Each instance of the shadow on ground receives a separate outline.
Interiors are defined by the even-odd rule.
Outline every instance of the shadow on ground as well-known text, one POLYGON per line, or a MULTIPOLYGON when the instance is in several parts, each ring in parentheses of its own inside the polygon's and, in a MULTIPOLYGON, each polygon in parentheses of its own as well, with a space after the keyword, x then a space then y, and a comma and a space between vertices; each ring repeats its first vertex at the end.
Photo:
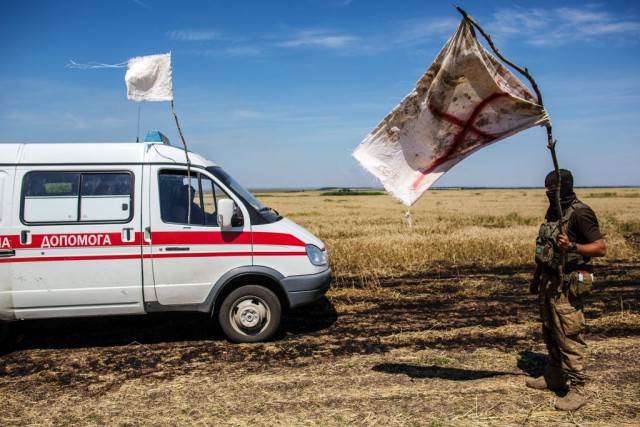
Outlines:
MULTIPOLYGON (((195 313, 176 312, 172 313, 152 313, 136 316, 114 316, 83 318, 35 320, 11 323, 5 347, 7 352, 31 349, 52 349, 126 346, 131 344, 142 345, 150 345, 164 343, 211 341, 225 341, 225 337, 220 329, 216 319, 205 313, 195 313)), ((316 332, 330 327, 338 318, 336 310, 327 298, 323 298, 310 305, 283 313, 281 325, 274 339, 316 332)))
POLYGON ((375 366, 371 369, 375 371, 392 374, 403 374, 415 379, 439 378, 440 379, 455 381, 469 381, 508 375, 520 375, 509 372, 478 370, 474 370, 455 368, 443 367, 435 365, 427 366, 419 366, 407 364, 391 363, 384 363, 375 366))
POLYGON ((517 364, 518 368, 522 370, 526 374, 532 377, 538 377, 544 374, 547 364, 547 358, 545 354, 541 353, 534 352, 528 350, 524 351, 521 351, 517 354, 519 355, 517 364))
MULTIPOLYGON (((536 377, 542 374, 546 364, 544 355, 527 350, 542 344, 539 328, 534 326, 538 320, 536 297, 528 294, 528 276, 531 272, 531 265, 502 267, 458 266, 443 267, 414 276, 381 280, 381 288, 371 289, 355 288, 353 293, 342 291, 308 306, 285 313, 279 333, 268 343, 237 345, 228 342, 208 315, 195 313, 158 313, 141 316, 111 317, 20 322, 16 324, 11 338, 12 350, 0 356, 0 378, 19 378, 22 384, 84 387, 96 394, 130 379, 152 376, 157 379, 168 379, 194 372, 209 373, 243 370, 260 372, 265 365, 285 367, 317 363, 328 358, 383 354, 399 348, 413 350, 438 349, 468 353, 482 347, 507 352, 519 351, 518 367, 526 374, 536 377), (477 283, 476 288, 469 288, 469 282, 477 283), (519 328, 505 327, 512 325, 523 325, 519 328)), ((587 339, 608 339, 612 337, 632 337, 640 335, 640 324, 615 320, 622 300, 627 308, 639 306, 640 272, 635 264, 613 262, 599 266, 600 285, 588 305, 587 317, 591 320, 608 314, 610 320, 588 330, 587 339)), ((518 373, 467 370, 450 367, 383 364, 374 368, 382 372, 407 375, 413 378, 440 378, 457 381, 504 375, 522 375, 518 373)))

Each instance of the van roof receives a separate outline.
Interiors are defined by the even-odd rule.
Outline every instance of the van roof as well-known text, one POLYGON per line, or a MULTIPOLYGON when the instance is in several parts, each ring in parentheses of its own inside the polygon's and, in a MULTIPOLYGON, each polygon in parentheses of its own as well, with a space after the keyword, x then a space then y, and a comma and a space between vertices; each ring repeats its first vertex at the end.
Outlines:
MULTIPOLYGON (((23 144, 0 144, 0 164, 119 164, 142 163, 165 163, 186 164, 184 149, 168 145, 142 142, 144 143, 45 143, 23 144)), ((213 162, 196 153, 189 151, 189 160, 192 166, 216 166, 213 162)))

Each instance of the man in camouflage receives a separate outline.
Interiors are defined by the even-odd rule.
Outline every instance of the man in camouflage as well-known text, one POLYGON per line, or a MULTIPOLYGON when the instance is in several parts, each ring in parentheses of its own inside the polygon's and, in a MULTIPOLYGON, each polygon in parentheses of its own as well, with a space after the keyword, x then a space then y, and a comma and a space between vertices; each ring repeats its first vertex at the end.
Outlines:
POLYGON ((592 258, 604 256, 606 252, 605 241, 599 229, 597 217, 591 208, 578 200, 573 190, 573 178, 570 171, 562 169, 560 173, 560 201, 562 212, 558 213, 556 206, 557 177, 554 170, 546 176, 545 185, 550 205, 536 241, 536 270, 530 285, 531 293, 538 294, 543 336, 548 352, 548 365, 543 376, 526 380, 526 386, 537 389, 547 389, 557 392, 560 397, 556 400, 555 409, 568 411, 580 409, 586 402, 584 387, 586 379, 586 361, 587 345, 582 334, 585 324, 583 309, 585 296, 590 292, 593 276, 592 258), (561 278, 559 268, 562 251, 564 259, 561 278), (564 234, 559 233, 558 221, 562 221, 564 234))

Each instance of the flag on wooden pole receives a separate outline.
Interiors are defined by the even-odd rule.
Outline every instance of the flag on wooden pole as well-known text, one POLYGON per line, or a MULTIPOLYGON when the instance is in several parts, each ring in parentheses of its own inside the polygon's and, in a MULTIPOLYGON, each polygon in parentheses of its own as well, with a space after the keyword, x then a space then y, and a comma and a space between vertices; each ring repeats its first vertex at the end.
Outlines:
POLYGON ((363 167, 379 179, 387 191, 406 205, 411 206, 434 183, 453 166, 477 150, 534 126, 545 126, 550 124, 547 113, 527 87, 523 84, 501 63, 480 45, 470 24, 464 18, 457 30, 413 89, 377 126, 354 151, 353 155, 363 167))
POLYGON ((125 80, 127 87, 127 95, 128 99, 136 101, 173 101, 172 82, 171 53, 164 54, 145 56, 132 58, 128 60, 128 68, 125 76, 125 80))

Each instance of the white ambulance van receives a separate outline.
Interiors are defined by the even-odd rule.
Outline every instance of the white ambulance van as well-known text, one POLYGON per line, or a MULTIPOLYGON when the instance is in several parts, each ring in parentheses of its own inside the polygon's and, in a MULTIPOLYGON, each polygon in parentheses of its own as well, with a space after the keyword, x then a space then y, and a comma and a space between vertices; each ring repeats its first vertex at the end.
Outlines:
POLYGON ((189 153, 189 172, 184 150, 171 146, 161 133, 151 131, 144 143, 48 144, 0 144, 0 323, 17 320, 63 317, 141 314, 162 311, 188 311, 207 312, 217 316, 222 330, 234 342, 256 342, 270 339, 279 327, 282 309, 302 306, 321 298, 328 289, 331 276, 326 248, 320 240, 309 232, 261 203, 221 168, 198 154, 189 153))

